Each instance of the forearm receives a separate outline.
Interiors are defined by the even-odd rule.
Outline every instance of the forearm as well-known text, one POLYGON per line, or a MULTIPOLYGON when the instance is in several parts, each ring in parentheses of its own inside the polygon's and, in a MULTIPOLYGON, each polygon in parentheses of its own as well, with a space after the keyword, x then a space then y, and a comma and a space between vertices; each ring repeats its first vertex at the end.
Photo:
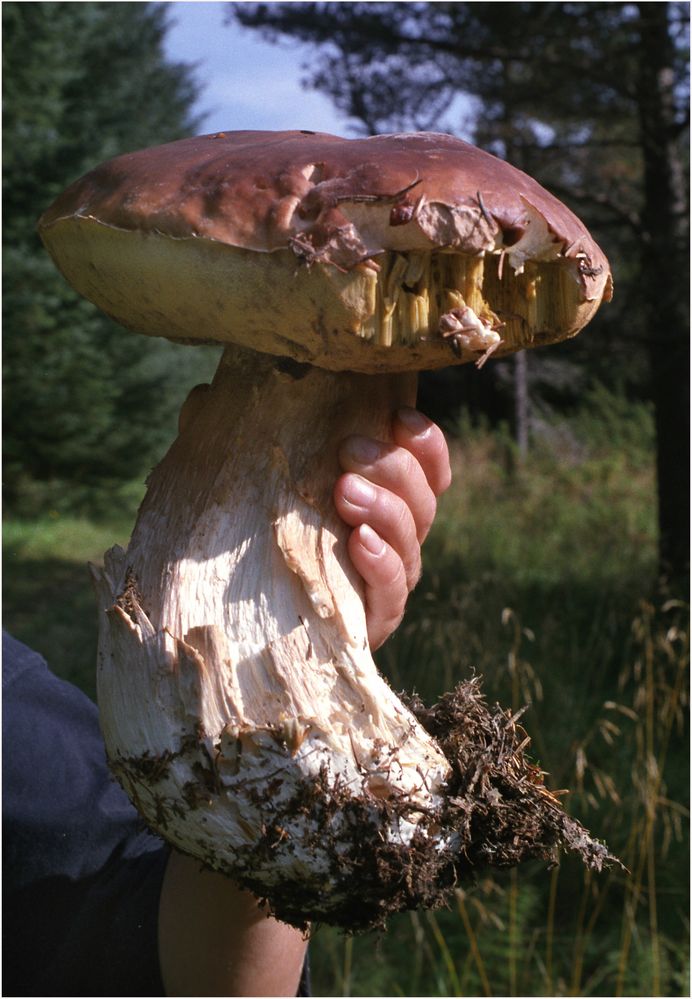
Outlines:
POLYGON ((159 919, 159 949, 162 977, 167 996, 205 995, 210 996, 296 996, 308 941, 300 932, 270 917, 251 894, 240 890, 225 876, 201 869, 199 861, 173 851, 170 856, 162 888, 159 919))

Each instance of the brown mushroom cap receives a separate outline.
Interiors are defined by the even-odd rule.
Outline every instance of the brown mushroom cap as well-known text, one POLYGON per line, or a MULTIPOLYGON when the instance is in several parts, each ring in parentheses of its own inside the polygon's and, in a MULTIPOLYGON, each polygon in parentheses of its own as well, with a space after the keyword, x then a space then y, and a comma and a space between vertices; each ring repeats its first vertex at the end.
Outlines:
POLYGON ((243 131, 201 136, 118 157, 99 166, 62 193, 39 221, 40 235, 69 282, 118 321, 137 331, 178 339, 232 342, 326 366, 369 370, 434 367, 477 356, 478 350, 457 350, 457 358, 439 332, 439 319, 457 300, 442 301, 445 288, 454 288, 488 327, 503 328, 498 354, 575 335, 612 291, 608 260, 573 213, 527 175, 477 148, 446 134, 418 133, 351 139, 302 131, 264 132, 243 131), (408 296, 425 296, 428 321, 408 296), (402 310, 415 314, 412 329, 402 310), (434 271, 420 274, 432 259, 434 271))

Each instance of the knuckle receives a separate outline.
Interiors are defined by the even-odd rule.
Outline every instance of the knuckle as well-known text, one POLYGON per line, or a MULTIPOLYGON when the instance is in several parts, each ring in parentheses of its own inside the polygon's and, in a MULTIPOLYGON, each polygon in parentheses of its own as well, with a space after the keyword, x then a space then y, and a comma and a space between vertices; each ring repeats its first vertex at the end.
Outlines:
POLYGON ((401 448, 401 472, 407 481, 412 477, 420 473, 420 464, 414 455, 409 450, 401 448))
POLYGON ((401 585, 401 580, 403 575, 401 559, 391 547, 387 546, 386 552, 381 561, 379 567, 380 579, 380 585, 387 587, 389 599, 396 598, 397 592, 401 585))
POLYGON ((387 582, 387 592, 386 596, 387 616, 402 614, 409 592, 407 568, 400 557, 393 553, 390 577, 387 582))
POLYGON ((407 503, 403 500, 397 497, 392 504, 392 524, 397 536, 401 538, 402 542, 407 543, 413 531, 412 519, 413 520, 411 511, 407 503))

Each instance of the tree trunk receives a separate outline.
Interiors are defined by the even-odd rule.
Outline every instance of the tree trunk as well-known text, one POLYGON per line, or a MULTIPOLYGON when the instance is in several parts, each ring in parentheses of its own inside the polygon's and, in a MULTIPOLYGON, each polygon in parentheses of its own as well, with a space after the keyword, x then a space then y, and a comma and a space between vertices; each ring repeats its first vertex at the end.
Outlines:
POLYGON ((639 110, 644 169, 644 189, 642 255, 643 278, 648 285, 647 302, 652 389, 656 417, 658 496, 659 550, 662 575, 671 579, 683 579, 689 569, 690 528, 689 515, 689 316, 688 312, 689 290, 685 193, 674 106, 674 47, 669 31, 669 5, 664 3, 641 3, 639 7, 639 110))
POLYGON ((520 351, 515 356, 514 360, 515 404, 515 436, 520 460, 524 461, 528 453, 529 439, 529 402, 528 379, 528 358, 525 351, 520 351))
MULTIPOLYGON (((523 463, 528 455, 529 441, 529 404, 528 359, 526 351, 518 351, 514 357, 514 428, 519 462, 523 463)), ((504 86, 503 102, 501 115, 504 156, 507 161, 523 170, 528 170, 521 148, 521 144, 517 142, 517 114, 513 98, 514 92, 513 69, 511 63, 505 62, 502 69, 504 86)))

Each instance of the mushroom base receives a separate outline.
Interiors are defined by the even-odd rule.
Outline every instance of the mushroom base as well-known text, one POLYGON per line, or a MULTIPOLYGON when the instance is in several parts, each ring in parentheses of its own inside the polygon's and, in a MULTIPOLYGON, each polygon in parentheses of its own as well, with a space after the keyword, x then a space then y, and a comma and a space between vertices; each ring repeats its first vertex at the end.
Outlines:
POLYGON ((112 768, 146 821, 173 845, 266 898, 278 917, 300 926, 313 919, 357 930, 380 924, 390 911, 439 904, 465 871, 485 863, 508 865, 532 856, 551 859, 559 846, 575 849, 595 868, 609 855, 563 812, 522 755, 511 717, 485 708, 474 684, 464 685, 431 710, 401 702, 377 671, 369 651, 361 585, 345 550, 348 530, 331 504, 339 441, 352 432, 387 440, 394 410, 414 402, 414 377, 336 374, 233 349, 225 354, 213 384, 196 391, 182 412, 180 435, 152 476, 128 550, 112 549, 95 577, 100 607, 98 693, 103 734, 112 768))
MULTIPOLYGON (((284 820, 288 827, 295 815, 309 813, 314 821, 314 837, 322 849, 327 845, 332 857, 332 881, 328 893, 307 882, 275 885, 267 898, 275 916, 303 930, 312 922, 327 922, 351 933, 384 927, 389 914, 420 908, 437 908, 448 903, 454 889, 486 869, 512 867, 532 859, 555 865, 562 850, 576 853, 589 868, 597 870, 620 863, 575 820, 566 814, 555 797, 544 787, 541 774, 522 751, 527 739, 509 712, 487 707, 476 680, 464 682, 430 709, 418 701, 408 702, 447 755, 452 771, 440 808, 422 821, 408 844, 384 842, 382 832, 398 813, 395 800, 376 808, 344 790, 330 788, 326 774, 300 788, 284 820), (335 827, 335 815, 350 828, 349 843, 345 848, 342 828, 335 827)), ((261 864, 274 864, 280 833, 276 826, 266 832, 241 860, 240 872, 228 872, 260 897, 266 895, 266 884, 245 872, 261 864)))

